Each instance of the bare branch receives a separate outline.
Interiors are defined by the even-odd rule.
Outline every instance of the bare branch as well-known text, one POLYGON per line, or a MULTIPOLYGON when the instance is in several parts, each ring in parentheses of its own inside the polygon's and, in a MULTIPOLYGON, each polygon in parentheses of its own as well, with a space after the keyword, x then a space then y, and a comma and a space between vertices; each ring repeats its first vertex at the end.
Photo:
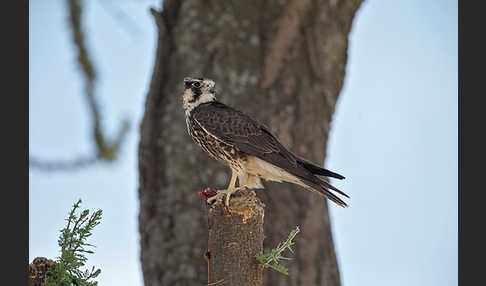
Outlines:
POLYGON ((40 159, 30 154, 29 159, 29 167, 43 171, 74 171, 82 169, 93 165, 98 162, 97 158, 93 156, 89 157, 90 156, 81 156, 78 158, 67 160, 50 160, 40 159))
POLYGON ((100 0, 99 2, 106 12, 117 22, 123 27, 126 32, 130 34, 130 36, 134 37, 138 37, 142 34, 142 30, 140 28, 132 18, 119 7, 116 4, 120 4, 119 0, 115 4, 110 0, 100 0))
POLYGON ((96 149, 96 154, 92 156, 84 157, 67 161, 48 161, 40 160, 34 156, 30 156, 30 167, 51 171, 80 169, 92 165, 98 160, 109 162, 115 161, 119 153, 120 147, 129 129, 129 120, 123 120, 119 129, 117 136, 113 140, 109 140, 103 130, 101 116, 95 90, 97 76, 96 71, 87 49, 85 41, 85 36, 82 27, 82 6, 83 0, 68 0, 69 17, 69 21, 71 28, 75 47, 78 53, 77 61, 84 77, 85 84, 84 89, 85 98, 86 98, 93 125, 93 136, 96 149))

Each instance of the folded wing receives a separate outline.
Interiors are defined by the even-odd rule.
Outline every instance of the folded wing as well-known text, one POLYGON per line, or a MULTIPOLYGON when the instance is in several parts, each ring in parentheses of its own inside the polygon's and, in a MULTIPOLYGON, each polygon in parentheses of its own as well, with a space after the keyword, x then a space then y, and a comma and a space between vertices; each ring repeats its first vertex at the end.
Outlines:
POLYGON ((345 193, 339 190, 325 181, 315 175, 325 176, 343 179, 344 177, 338 174, 322 168, 306 160, 295 155, 284 147, 268 130, 266 127, 253 120, 247 115, 230 107, 218 102, 213 102, 200 105, 192 111, 191 115, 200 126, 215 138, 233 146, 238 150, 247 154, 255 156, 282 169, 298 178, 307 185, 316 191, 342 206, 347 206, 344 202, 335 195, 328 191, 333 190, 347 197, 345 193))

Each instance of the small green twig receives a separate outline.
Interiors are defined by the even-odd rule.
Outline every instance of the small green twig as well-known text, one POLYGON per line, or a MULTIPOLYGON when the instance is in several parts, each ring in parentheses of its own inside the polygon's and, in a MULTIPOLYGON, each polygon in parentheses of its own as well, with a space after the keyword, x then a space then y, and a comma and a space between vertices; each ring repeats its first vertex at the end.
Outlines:
POLYGON ((279 263, 279 260, 289 260, 292 258, 282 257, 282 253, 285 249, 289 249, 289 251, 293 253, 293 249, 290 247, 294 244, 293 240, 300 231, 299 227, 297 226, 289 235, 286 241, 279 243, 277 247, 273 249, 268 253, 256 255, 256 259, 266 268, 270 267, 271 268, 282 273, 283 274, 288 275, 288 269, 279 263))

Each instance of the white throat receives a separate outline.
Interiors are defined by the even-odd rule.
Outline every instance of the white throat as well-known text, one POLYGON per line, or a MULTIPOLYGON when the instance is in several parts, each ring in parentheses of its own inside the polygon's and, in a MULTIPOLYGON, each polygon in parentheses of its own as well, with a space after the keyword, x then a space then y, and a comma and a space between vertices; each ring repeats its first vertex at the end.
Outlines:
POLYGON ((204 93, 200 95, 196 101, 192 102, 189 102, 192 97, 191 98, 185 93, 183 97, 183 107, 185 111, 186 116, 189 116, 192 110, 201 104, 211 102, 216 100, 215 94, 213 93, 204 93))

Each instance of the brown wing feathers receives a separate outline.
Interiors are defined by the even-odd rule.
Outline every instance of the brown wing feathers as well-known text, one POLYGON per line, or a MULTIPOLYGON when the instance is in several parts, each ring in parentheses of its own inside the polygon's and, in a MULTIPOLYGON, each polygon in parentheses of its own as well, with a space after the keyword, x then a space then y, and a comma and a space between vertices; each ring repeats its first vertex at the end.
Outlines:
POLYGON ((344 179, 341 175, 322 168, 306 160, 295 155, 289 151, 263 126, 259 124, 243 113, 221 103, 217 102, 212 102, 200 105, 192 111, 191 116, 208 132, 219 139, 229 144, 233 145, 240 151, 257 157, 283 169, 297 177, 320 193, 341 206, 346 206, 346 204, 336 196, 327 190, 330 189, 335 191, 342 195, 349 197, 347 195, 325 181, 315 175, 344 179))

